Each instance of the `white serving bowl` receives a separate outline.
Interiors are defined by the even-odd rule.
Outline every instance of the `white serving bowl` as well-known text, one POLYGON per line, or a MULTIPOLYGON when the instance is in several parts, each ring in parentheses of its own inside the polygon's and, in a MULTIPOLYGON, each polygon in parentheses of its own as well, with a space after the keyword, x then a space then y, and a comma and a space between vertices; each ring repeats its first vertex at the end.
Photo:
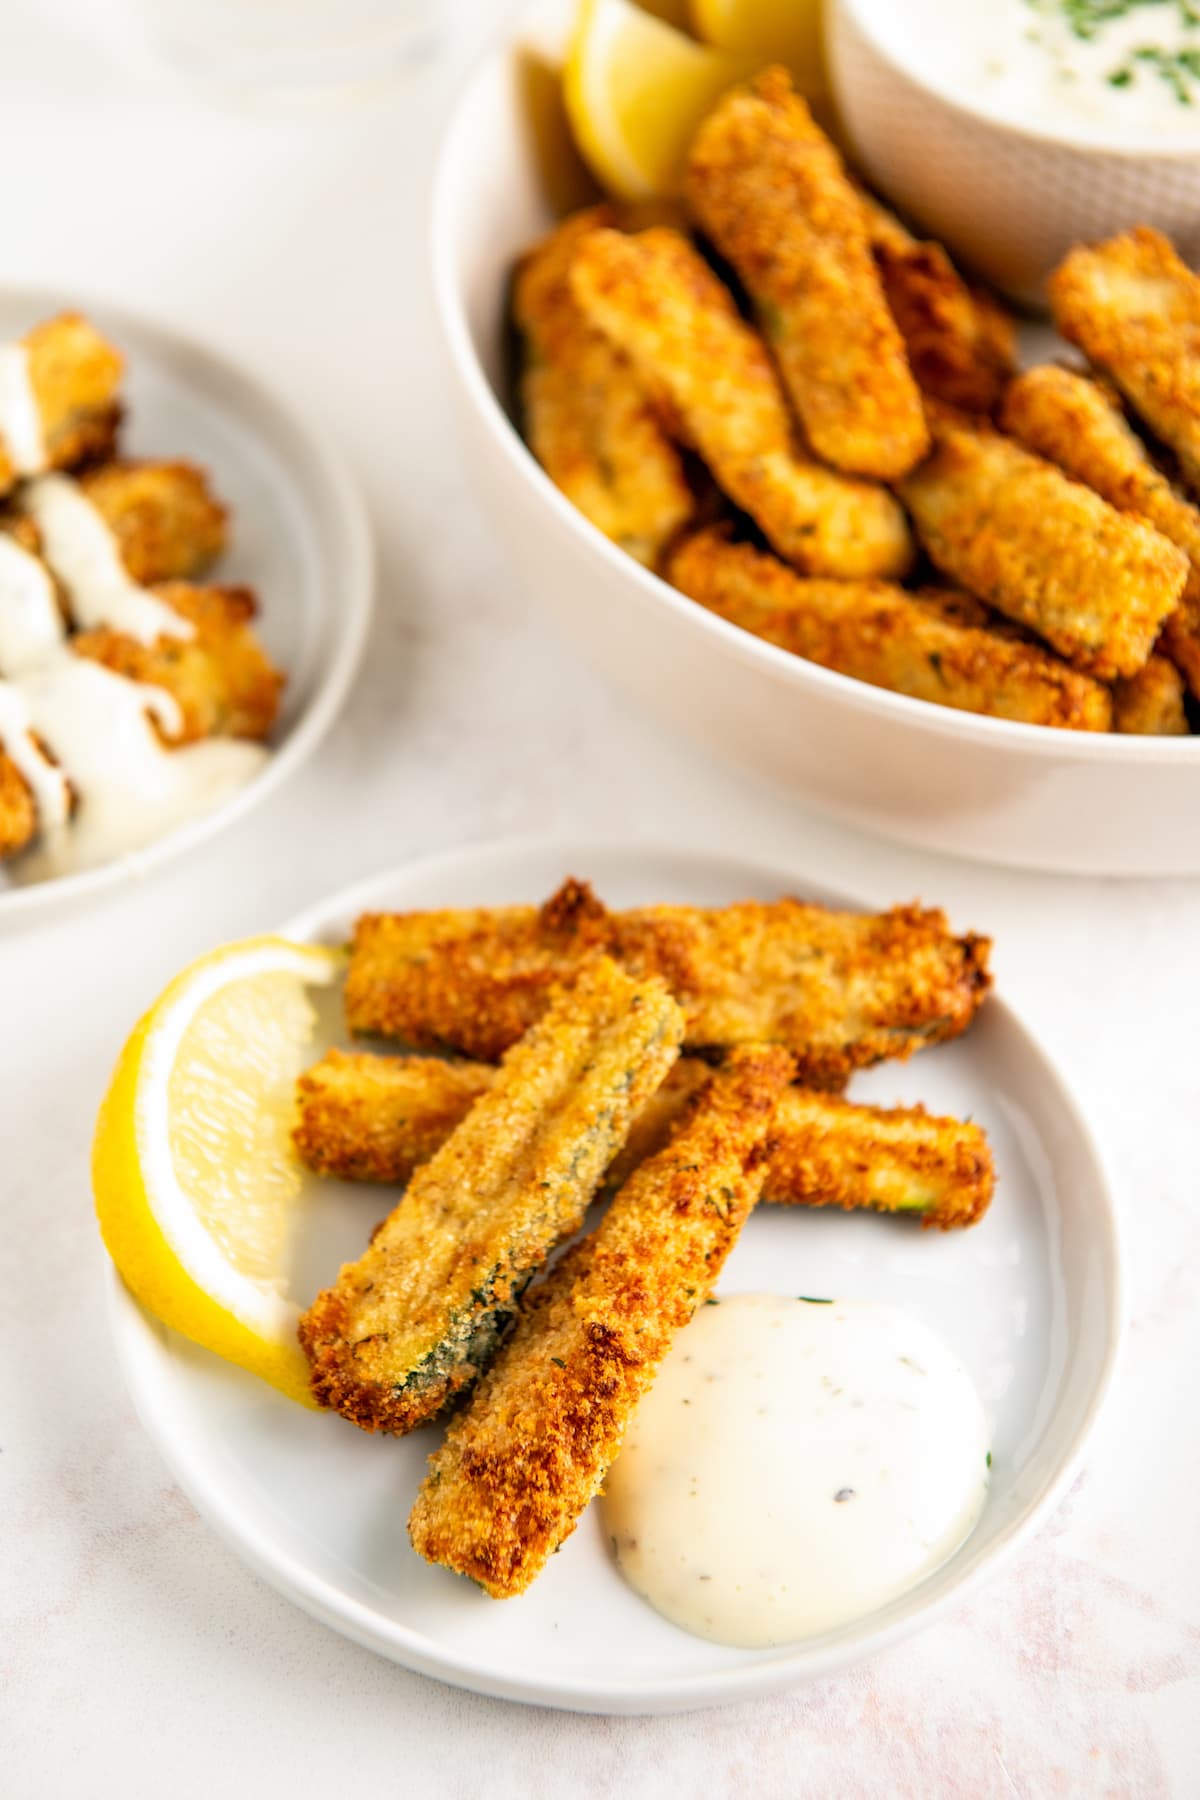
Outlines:
POLYGON ((548 0, 529 16, 520 38, 486 60, 462 94, 442 143, 432 199, 432 257, 436 304, 465 453, 480 499, 534 599, 588 659, 668 724, 812 803, 870 830, 940 851, 1032 868, 1101 875, 1200 874, 1200 739, 1150 739, 1043 729, 961 713, 867 686, 790 655, 713 616, 628 558, 590 525, 553 486, 525 447, 507 411, 505 302, 514 258, 553 221, 549 195, 563 189, 565 148, 539 109, 536 133, 530 107, 546 101, 545 58, 558 56, 574 10, 572 0, 548 0))
POLYGON ((949 91, 932 77, 896 59, 874 26, 885 0, 828 0, 827 49, 834 95, 848 143, 865 175, 905 213, 988 281, 1024 302, 1040 303, 1046 278, 1074 243, 1104 238, 1140 222, 1167 232, 1190 262, 1200 256, 1200 149, 1073 136, 1062 122, 1051 119, 1037 125, 1011 123, 975 106, 970 94, 949 91))

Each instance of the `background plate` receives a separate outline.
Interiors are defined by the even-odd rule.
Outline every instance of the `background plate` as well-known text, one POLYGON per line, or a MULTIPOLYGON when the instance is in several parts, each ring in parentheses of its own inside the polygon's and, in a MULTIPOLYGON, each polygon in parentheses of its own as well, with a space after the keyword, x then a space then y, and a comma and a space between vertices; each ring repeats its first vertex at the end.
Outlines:
MULTIPOLYGON (((761 1652, 729 1649, 690 1637, 649 1610, 615 1572, 594 1507, 526 1596, 500 1603, 417 1557, 408 1544, 405 1519, 439 1428, 430 1426, 401 1441, 365 1436, 332 1414, 311 1415, 149 1319, 113 1275, 113 1315, 118 1349, 139 1414, 192 1501, 250 1565, 315 1616, 406 1666, 488 1694, 596 1712, 672 1711, 777 1690, 871 1652, 927 1619, 1010 1551, 1052 1503, 1069 1477, 1110 1376, 1119 1332, 1119 1274, 1112 1206, 1094 1143, 1057 1071, 1002 999, 990 999, 967 1038, 859 1078, 854 1096, 882 1102, 922 1100, 937 1110, 973 1115, 986 1126, 996 1151, 1000 1186, 991 1211, 975 1230, 943 1234, 872 1216, 762 1209, 750 1219, 719 1288, 876 1298, 907 1306, 947 1336, 977 1381, 993 1427, 992 1489, 978 1530, 948 1563, 911 1593, 862 1621, 800 1644, 761 1652)), ((795 871, 700 852, 532 843, 469 849, 375 878, 315 908, 283 929, 295 937, 342 942, 360 910, 543 900, 567 872, 590 878, 605 901, 621 906, 658 900, 716 903, 792 892, 835 904, 856 904, 795 871)), ((310 1181, 293 1292, 306 1301, 346 1257, 356 1256, 389 1203, 386 1191, 310 1181)), ((322 1023, 336 1040, 336 1015, 322 1023)))
POLYGON ((45 911, 50 905, 83 898, 158 865, 203 841, 265 797, 312 752, 337 714, 352 680, 365 642, 372 601, 372 548, 366 514, 349 474, 314 425, 304 423, 280 400, 221 356, 120 309, 61 293, 4 289, 0 291, 0 342, 19 335, 36 321, 71 308, 83 311, 120 348, 128 362, 123 390, 128 412, 120 443, 124 455, 196 461, 208 470, 217 493, 231 508, 231 548, 208 579, 246 584, 257 590, 262 610, 256 627, 271 657, 288 675, 282 709, 264 769, 220 805, 142 849, 90 870, 19 887, 0 872, 0 922, 45 911))

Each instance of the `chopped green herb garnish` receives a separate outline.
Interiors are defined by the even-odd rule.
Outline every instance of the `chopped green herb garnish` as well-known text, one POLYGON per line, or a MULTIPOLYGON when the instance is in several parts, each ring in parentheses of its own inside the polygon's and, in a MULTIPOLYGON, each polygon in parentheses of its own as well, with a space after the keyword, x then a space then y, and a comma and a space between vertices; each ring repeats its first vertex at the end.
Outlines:
POLYGON ((796 1298, 803 1303, 821 1305, 828 1305, 833 1304, 833 1299, 800 1295, 796 1298))

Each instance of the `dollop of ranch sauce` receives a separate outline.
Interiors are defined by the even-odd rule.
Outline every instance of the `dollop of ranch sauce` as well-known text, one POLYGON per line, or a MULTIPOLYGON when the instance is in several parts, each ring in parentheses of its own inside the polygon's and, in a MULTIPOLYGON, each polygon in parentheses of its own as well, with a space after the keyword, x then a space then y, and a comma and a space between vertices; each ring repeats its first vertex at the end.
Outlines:
POLYGON ((605 1523, 623 1575, 658 1611, 688 1631, 719 1642, 755 1648, 793 1641, 862 1617, 912 1588, 947 1559, 974 1528, 984 1504, 990 1463, 988 1428, 975 1387, 949 1346, 922 1321, 896 1308, 865 1301, 820 1302, 766 1295, 737 1295, 703 1307, 678 1339, 636 1415, 604 1488, 605 1523))
POLYGON ((21 496, 21 506, 39 528, 45 562, 64 585, 76 625, 83 630, 103 625, 150 645, 163 635, 184 639, 194 637, 194 626, 150 590, 133 581, 123 566, 118 543, 105 520, 76 481, 55 473, 29 483, 21 496))
POLYGON ((858 0, 880 43, 904 66, 965 103, 1016 123, 1095 140, 1150 139, 1159 147, 1200 143, 1200 8, 1191 0, 914 0, 858 0))

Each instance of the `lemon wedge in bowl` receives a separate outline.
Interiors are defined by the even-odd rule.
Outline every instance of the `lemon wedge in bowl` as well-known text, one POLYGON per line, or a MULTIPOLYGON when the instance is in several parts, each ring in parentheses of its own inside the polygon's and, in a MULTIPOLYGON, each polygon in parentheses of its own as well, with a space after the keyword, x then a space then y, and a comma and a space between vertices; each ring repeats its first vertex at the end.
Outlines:
POLYGON ((690 21, 699 37, 707 44, 729 51, 754 52, 760 63, 780 62, 789 68, 802 92, 810 98, 822 96, 826 87, 822 43, 822 0, 690 0, 690 21))
POLYGON ((687 150, 698 124, 725 90, 754 71, 765 59, 755 52, 728 52, 707 47, 627 0, 582 0, 564 71, 564 93, 568 116, 580 150, 605 189, 620 198, 636 201, 679 193, 687 150))
POLYGON ((127 1285, 154 1316, 220 1356, 255 1373, 291 1397, 311 1405, 305 1360, 296 1339, 298 1312, 285 1293, 291 1233, 303 1173, 290 1143, 294 1087, 317 1021, 307 988, 332 984, 345 962, 341 952, 262 936, 224 947, 198 960, 174 980, 136 1027, 119 1059, 97 1121, 92 1164, 95 1204, 104 1242, 127 1285))

